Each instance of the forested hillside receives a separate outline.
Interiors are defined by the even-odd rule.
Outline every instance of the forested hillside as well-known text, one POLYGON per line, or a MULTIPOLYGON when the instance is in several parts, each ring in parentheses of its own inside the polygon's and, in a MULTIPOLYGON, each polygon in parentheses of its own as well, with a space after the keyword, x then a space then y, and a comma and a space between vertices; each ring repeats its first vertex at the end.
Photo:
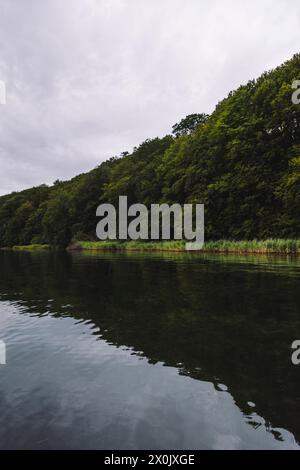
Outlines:
POLYGON ((292 105, 292 82, 300 78, 300 53, 290 61, 239 88, 218 104, 212 115, 197 114, 189 116, 173 127, 173 134, 160 138, 148 139, 130 154, 126 152, 103 163, 89 173, 80 175, 67 182, 57 182, 51 187, 44 185, 8 195, 0 198, 0 246, 24 245, 34 243, 46 243, 65 246, 73 239, 89 240, 95 239, 96 217, 96 207, 103 201, 117 204, 119 195, 127 195, 130 203, 139 202, 148 205, 159 202, 204 203, 206 220, 205 231, 206 239, 233 239, 300 238, 300 106, 292 105))

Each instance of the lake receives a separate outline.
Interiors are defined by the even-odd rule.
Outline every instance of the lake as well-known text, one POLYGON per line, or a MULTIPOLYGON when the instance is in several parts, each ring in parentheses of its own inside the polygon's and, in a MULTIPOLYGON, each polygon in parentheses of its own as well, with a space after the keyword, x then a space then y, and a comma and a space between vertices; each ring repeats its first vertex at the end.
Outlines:
POLYGON ((300 367, 291 363, 291 343, 300 337, 300 260, 283 258, 212 256, 202 254, 74 253, 52 251, 48 253, 0 252, 0 339, 6 344, 6 365, 0 365, 0 449, 300 449, 300 367))

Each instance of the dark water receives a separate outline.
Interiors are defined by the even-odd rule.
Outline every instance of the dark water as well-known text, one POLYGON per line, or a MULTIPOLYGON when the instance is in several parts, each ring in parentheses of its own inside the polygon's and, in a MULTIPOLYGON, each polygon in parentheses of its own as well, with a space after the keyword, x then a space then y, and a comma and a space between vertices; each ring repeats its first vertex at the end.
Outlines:
POLYGON ((0 365, 0 448, 5 449, 17 448, 26 449, 90 448, 119 449, 271 449, 300 448, 300 368, 291 363, 291 343, 300 337, 300 260, 207 257, 195 255, 137 255, 42 253, 14 253, 0 252, 0 339, 5 341, 7 349, 7 365, 0 365))

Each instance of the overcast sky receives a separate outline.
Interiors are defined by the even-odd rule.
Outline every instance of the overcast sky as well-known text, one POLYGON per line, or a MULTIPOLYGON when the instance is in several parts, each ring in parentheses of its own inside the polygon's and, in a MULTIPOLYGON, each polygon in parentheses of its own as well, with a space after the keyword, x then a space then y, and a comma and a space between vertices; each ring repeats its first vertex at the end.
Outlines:
POLYGON ((43 0, 0 0, 0 79, 7 83, 7 105, 0 105, 0 194, 44 183, 50 184, 57 179, 66 179, 93 168, 105 159, 130 149, 147 138, 159 136, 169 133, 173 124, 188 114, 196 112, 212 112, 217 102, 239 85, 282 63, 300 51, 300 0, 43 0))

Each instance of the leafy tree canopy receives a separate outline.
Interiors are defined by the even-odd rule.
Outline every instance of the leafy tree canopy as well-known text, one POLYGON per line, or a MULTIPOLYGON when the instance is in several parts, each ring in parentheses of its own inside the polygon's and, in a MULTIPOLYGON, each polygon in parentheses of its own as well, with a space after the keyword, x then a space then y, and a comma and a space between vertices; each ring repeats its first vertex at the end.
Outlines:
POLYGON ((119 158, 113 157, 88 173, 77 176, 69 181, 57 181, 50 187, 43 185, 23 191, 0 197, 0 246, 23 245, 33 243, 46 243, 65 246, 73 239, 94 240, 97 221, 96 207, 106 201, 117 205, 119 195, 127 195, 130 203, 140 202, 149 205, 153 203, 205 203, 206 239, 234 239, 295 238, 300 237, 300 106, 292 103, 292 83, 300 77, 300 54, 286 63, 239 88, 218 104, 210 117, 205 114, 191 114, 173 126, 173 136, 168 135, 162 138, 148 139, 130 153, 124 151, 119 158))
POLYGON ((204 124, 206 123, 209 118, 209 115, 203 113, 201 114, 192 114, 187 116, 178 123, 173 126, 172 129, 172 133, 177 137, 181 136, 185 134, 189 135, 195 131, 199 125, 204 124))

